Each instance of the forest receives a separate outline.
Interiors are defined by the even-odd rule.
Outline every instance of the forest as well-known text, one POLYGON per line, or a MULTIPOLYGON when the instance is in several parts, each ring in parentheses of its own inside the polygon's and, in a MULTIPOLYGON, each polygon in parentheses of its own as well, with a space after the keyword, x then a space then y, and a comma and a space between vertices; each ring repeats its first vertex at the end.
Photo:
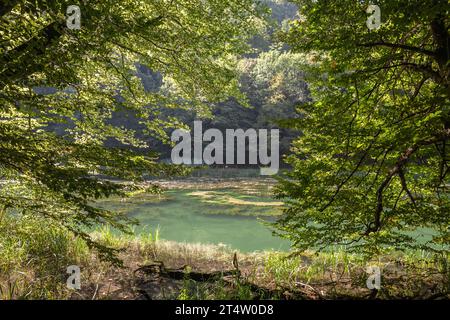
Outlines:
MULTIPOLYGON (((450 296, 450 28, 449 0, 336 0, 101 0, 0 0, 0 300, 354 300, 448 300, 450 296)), ((180 314, 190 315, 184 305, 176 305, 180 314)))

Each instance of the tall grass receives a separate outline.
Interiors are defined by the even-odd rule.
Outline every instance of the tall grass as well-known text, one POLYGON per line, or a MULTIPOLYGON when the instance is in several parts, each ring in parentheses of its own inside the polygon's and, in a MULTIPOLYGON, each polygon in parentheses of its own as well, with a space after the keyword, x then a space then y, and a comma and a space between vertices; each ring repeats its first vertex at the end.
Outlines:
POLYGON ((66 268, 70 265, 86 263, 89 254, 89 250, 84 242, 64 229, 41 218, 18 215, 11 216, 5 214, 0 222, 0 299, 22 299, 26 298, 43 299, 51 299, 64 297, 69 293, 65 289, 67 275, 66 268))
MULTIPOLYGON (((367 291, 365 282, 367 278, 366 266, 377 264, 383 271, 381 297, 416 297, 424 294, 424 288, 431 294, 435 292, 444 294, 450 290, 450 280, 449 255, 436 255, 420 251, 376 257, 369 260, 360 255, 346 253, 343 248, 321 253, 307 252, 290 258, 288 253, 272 252, 261 252, 249 254, 239 254, 239 260, 245 279, 262 287, 295 289, 309 287, 321 292, 328 292, 327 297, 334 297, 350 296, 349 291, 356 296, 367 291)), ((62 228, 43 219, 29 216, 5 215, 0 221, 0 299, 61 299, 73 297, 74 292, 66 289, 66 268, 70 265, 79 265, 82 270, 82 286, 92 284, 97 285, 109 282, 118 270, 112 270, 109 265, 101 263, 83 241, 62 228)), ((105 225, 92 232, 92 236, 102 244, 122 250, 121 257, 127 260, 130 270, 120 270, 122 279, 130 280, 134 277, 132 268, 153 261, 163 261, 167 266, 178 267, 184 264, 199 270, 226 270, 232 268, 231 261, 234 252, 229 248, 220 246, 196 244, 185 244, 159 240, 159 229, 152 231, 127 234, 121 234, 105 225)), ((248 299, 253 296, 249 287, 237 280, 234 286, 220 282, 214 283, 197 283, 186 277, 176 295, 167 293, 166 298, 183 299, 248 299)), ((89 299, 97 294, 90 293, 89 299)))
MULTIPOLYGON (((3 213, 0 223, 0 299, 63 299, 71 297, 74 293, 66 287, 66 282, 69 275, 66 272, 68 265, 78 265, 82 269, 82 282, 87 284, 88 280, 83 278, 88 277, 93 273, 97 273, 96 277, 110 270, 108 263, 103 263, 97 259, 95 252, 88 248, 85 242, 60 226, 53 224, 48 219, 24 215, 10 215, 3 213), (83 269, 89 274, 83 275, 83 269)), ((153 232, 140 232, 139 235, 118 233, 108 226, 101 226, 92 232, 92 237, 104 245, 118 249, 137 248, 141 256, 149 260, 155 259, 157 253, 156 244, 159 240, 159 228, 153 232)))

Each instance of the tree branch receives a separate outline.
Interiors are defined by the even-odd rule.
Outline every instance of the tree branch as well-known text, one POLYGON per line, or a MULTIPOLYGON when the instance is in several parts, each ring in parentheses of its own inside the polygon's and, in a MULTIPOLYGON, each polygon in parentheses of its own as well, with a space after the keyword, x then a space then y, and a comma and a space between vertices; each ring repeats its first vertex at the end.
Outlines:
POLYGON ((383 193, 390 183, 395 175, 401 175, 401 170, 407 163, 413 154, 423 146, 434 144, 434 143, 448 140, 450 137, 450 129, 445 129, 439 135, 427 140, 423 140, 418 142, 412 146, 407 149, 400 157, 394 167, 390 170, 385 179, 380 186, 377 191, 377 206, 374 215, 374 220, 369 226, 365 234, 367 235, 373 232, 378 232, 381 228, 381 214, 384 208, 383 199, 383 193))
POLYGON ((397 49, 401 49, 427 55, 427 56, 436 57, 436 52, 429 50, 412 46, 402 44, 388 43, 387 43, 383 41, 379 41, 381 42, 366 43, 362 44, 358 44, 358 46, 367 47, 373 47, 382 46, 397 49))
MULTIPOLYGON (((8 79, 6 82, 22 79, 37 71, 38 71, 45 67, 45 64, 41 63, 35 63, 37 57, 45 54, 47 47, 54 41, 62 36, 64 25, 63 21, 55 21, 44 28, 36 35, 28 41, 13 49, 5 53, 2 59, 3 68, 0 74, 2 79, 8 79), (18 56, 18 60, 14 58, 18 56)), ((4 81, 0 87, 5 87, 4 81)))
POLYGON ((10 12, 20 1, 21 0, 10 0, 8 1, 0 1, 0 17, 2 17, 10 12))

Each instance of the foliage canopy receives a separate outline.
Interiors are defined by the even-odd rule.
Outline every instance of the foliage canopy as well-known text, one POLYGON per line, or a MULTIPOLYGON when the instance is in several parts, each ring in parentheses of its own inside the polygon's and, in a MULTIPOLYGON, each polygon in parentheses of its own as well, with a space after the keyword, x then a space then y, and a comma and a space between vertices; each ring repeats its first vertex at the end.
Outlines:
MULTIPOLYGON (((262 9, 250 0, 208 1, 181 0, 71 1, 46 1, 0 0, 0 130, 1 216, 7 213, 42 216, 68 228, 94 247, 99 246, 87 235, 88 228, 103 222, 126 231, 126 217, 92 205, 95 199, 116 195, 126 195, 145 176, 171 175, 180 169, 159 164, 144 139, 137 139, 133 131, 107 122, 113 114, 125 110, 131 110, 145 127, 147 133, 165 138, 165 129, 180 125, 174 118, 162 120, 159 116, 162 108, 197 108, 204 111, 205 102, 219 101, 231 95, 239 96, 235 69, 236 57, 247 50, 246 42, 263 13, 262 9), (135 70, 138 61, 153 70, 161 72, 172 89, 170 93, 146 92, 135 70), (81 12, 81 30, 71 30, 66 27, 66 10, 69 5, 79 5, 81 12), (64 132, 54 133, 48 126, 56 123, 65 125, 64 132), (108 138, 120 141, 123 147, 104 147, 108 138)), ((107 257, 112 258, 114 251, 99 247, 107 257)))
POLYGON ((391 0, 370 2, 380 7, 382 19, 380 29, 369 30, 366 24, 368 1, 343 0, 339 1, 296 1, 299 6, 300 18, 292 22, 282 38, 291 45, 293 51, 308 54, 307 78, 313 101, 298 107, 299 118, 289 121, 288 126, 301 130, 303 134, 292 145, 293 155, 287 159, 294 169, 281 183, 277 192, 278 197, 285 198, 288 204, 284 217, 277 223, 278 233, 292 240, 296 248, 303 250, 309 247, 322 248, 333 244, 348 245, 348 249, 378 252, 384 248, 400 249, 413 248, 435 251, 447 251, 450 240, 449 148, 450 126, 449 4, 447 0, 391 0), (429 236, 421 237, 428 232, 429 236))

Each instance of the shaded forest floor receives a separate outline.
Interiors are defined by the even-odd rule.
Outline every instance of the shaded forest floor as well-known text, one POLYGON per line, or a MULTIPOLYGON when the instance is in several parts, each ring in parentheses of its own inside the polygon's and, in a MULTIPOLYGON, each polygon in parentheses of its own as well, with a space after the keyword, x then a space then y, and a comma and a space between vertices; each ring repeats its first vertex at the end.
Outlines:
POLYGON ((450 272, 448 256, 440 256, 423 253, 397 254, 386 255, 368 261, 361 256, 349 254, 341 250, 319 253, 308 252, 289 258, 287 253, 273 252, 237 253, 224 246, 196 244, 185 244, 160 240, 155 235, 125 236, 114 235, 108 228, 92 234, 101 244, 120 249, 119 257, 123 260, 123 267, 116 267, 99 259, 97 254, 86 246, 84 242, 65 231, 38 220, 26 221, 5 217, 0 223, 0 299, 199 299, 450 299, 450 272), (66 283, 69 276, 66 272, 69 265, 78 265, 81 270, 81 290, 68 289, 66 283), (366 282, 369 276, 366 272, 368 266, 378 266, 381 271, 381 290, 368 290, 366 282))
POLYGON ((421 259, 417 257, 384 257, 376 261, 366 262, 362 259, 342 252, 316 254, 308 253, 289 259, 286 254, 274 252, 266 252, 247 254, 235 253, 227 248, 208 245, 182 244, 173 242, 159 241, 150 245, 132 241, 124 244, 125 251, 120 255, 124 262, 124 268, 100 267, 98 260, 87 266, 82 283, 88 283, 78 292, 73 292, 69 297, 73 299, 269 299, 445 299, 450 299, 448 267, 444 261, 421 259), (367 289, 366 265, 378 265, 382 271, 381 287, 379 291, 367 289))

